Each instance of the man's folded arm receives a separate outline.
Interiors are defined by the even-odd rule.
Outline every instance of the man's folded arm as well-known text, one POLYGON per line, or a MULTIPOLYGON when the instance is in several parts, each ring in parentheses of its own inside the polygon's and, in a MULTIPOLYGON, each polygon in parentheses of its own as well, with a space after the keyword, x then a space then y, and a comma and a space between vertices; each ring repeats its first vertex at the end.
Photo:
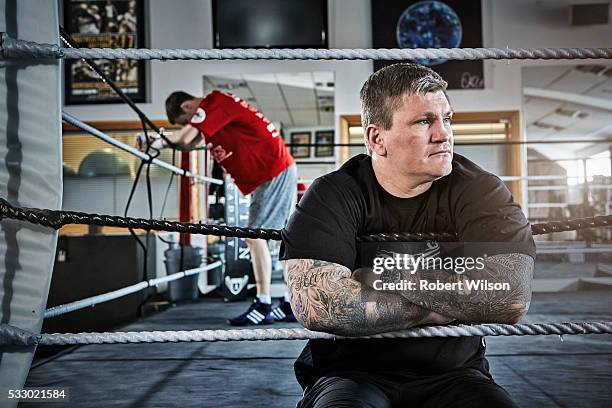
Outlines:
POLYGON ((353 278, 351 270, 345 266, 332 262, 310 259, 290 259, 286 261, 287 281, 291 296, 291 305, 298 321, 306 328, 338 335, 356 337, 403 329, 426 323, 443 323, 451 320, 425 308, 416 305, 398 293, 378 291, 366 286, 353 278))
POLYGON ((485 268, 473 269, 460 274, 451 271, 420 269, 413 274, 404 272, 402 277, 415 282, 418 289, 421 280, 451 284, 461 282, 461 286, 456 285, 454 290, 407 290, 400 293, 407 299, 423 307, 467 323, 496 323, 515 324, 527 313, 531 298, 531 291, 534 261, 531 256, 520 253, 511 253, 488 256, 483 263, 485 268), (468 289, 467 281, 494 284, 507 284, 501 289, 468 289))
POLYGON ((417 304, 467 323, 500 323, 513 324, 518 322, 527 312, 531 298, 531 288, 534 264, 534 259, 530 254, 531 250, 535 256, 535 248, 529 224, 521 210, 519 205, 515 203, 511 193, 499 178, 490 174, 483 174, 463 186, 459 194, 453 215, 454 228, 468 251, 483 256, 489 245, 494 244, 495 255, 484 256, 484 268, 467 269, 462 274, 455 271, 423 269, 412 275, 412 279, 448 283, 463 282, 463 290, 437 290, 404 292, 407 298, 417 304), (468 282, 503 284, 504 290, 474 289, 466 288, 468 282), (503 252, 498 250, 497 246, 504 246, 503 252), (483 243, 482 249, 477 247, 483 243))

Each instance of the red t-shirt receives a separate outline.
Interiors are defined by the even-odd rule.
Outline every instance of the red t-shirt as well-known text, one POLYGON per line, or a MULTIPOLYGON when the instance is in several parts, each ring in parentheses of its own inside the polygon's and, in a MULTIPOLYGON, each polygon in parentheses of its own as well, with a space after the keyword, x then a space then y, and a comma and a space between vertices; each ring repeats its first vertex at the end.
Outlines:
POLYGON ((188 123, 201 131, 208 148, 216 162, 233 178, 236 185, 245 196, 262 184, 272 179, 295 162, 286 147, 282 137, 271 122, 264 116, 238 97, 217 91, 213 91, 202 100, 196 113, 188 123))

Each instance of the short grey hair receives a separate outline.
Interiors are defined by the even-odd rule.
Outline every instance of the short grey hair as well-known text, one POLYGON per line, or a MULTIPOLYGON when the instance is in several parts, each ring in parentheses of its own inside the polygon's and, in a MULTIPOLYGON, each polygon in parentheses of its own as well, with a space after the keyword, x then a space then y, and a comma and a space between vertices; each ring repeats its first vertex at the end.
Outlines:
MULTIPOLYGON (((446 95, 447 82, 443 80, 441 76, 430 68, 414 63, 397 63, 383 68, 371 75, 363 85, 360 92, 361 110, 361 120, 365 136, 365 129, 371 124, 377 124, 388 130, 392 127, 393 113, 401 104, 403 97, 409 95, 424 95, 431 92, 443 91, 446 95)), ((365 140, 366 148, 369 154, 371 154, 367 140, 365 140)))

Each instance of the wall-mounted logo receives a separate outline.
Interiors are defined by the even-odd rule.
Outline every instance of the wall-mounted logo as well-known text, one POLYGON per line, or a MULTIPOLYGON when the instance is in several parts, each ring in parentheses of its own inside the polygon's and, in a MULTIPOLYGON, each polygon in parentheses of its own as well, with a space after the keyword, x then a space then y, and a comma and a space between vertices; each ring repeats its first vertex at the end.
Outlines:
POLYGON ((225 285, 230 292, 234 295, 238 295, 246 286, 249 280, 249 275, 244 275, 243 277, 233 278, 226 276, 224 281, 225 285))
POLYGON ((192 117, 191 122, 194 123, 201 123, 205 120, 206 116, 206 114, 203 108, 198 108, 195 115, 192 117))

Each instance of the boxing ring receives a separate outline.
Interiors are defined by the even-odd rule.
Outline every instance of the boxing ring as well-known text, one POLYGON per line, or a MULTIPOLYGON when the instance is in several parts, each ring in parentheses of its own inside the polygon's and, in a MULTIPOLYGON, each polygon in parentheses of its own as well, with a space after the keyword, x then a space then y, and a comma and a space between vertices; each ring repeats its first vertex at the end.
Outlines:
MULTIPOLYGON (((17 389, 24 387, 36 346, 135 343, 178 343, 275 340, 335 339, 341 337, 292 327, 278 329, 127 331, 108 333, 60 333, 40 334, 42 320, 124 296, 164 282, 203 272, 219 266, 218 262, 165 277, 146 281, 108 293, 45 310, 54 259, 58 228, 67 224, 78 224, 138 228, 148 231, 164 231, 246 238, 280 239, 280 231, 115 216, 61 211, 62 176, 61 125, 62 119, 146 161, 181 175, 206 183, 220 184, 219 180, 184 171, 115 141, 96 129, 61 111, 59 60, 64 59, 140 59, 151 60, 206 59, 285 60, 289 59, 410 60, 423 58, 468 59, 611 59, 611 48, 535 49, 398 49, 388 50, 366 49, 293 50, 123 49, 91 49, 63 48, 59 46, 57 2, 46 2, 44 7, 35 2, 0 1, 5 16, 1 26, 0 92, 7 105, 0 112, 4 124, 0 138, 7 141, 0 146, 0 156, 5 158, 6 172, 0 172, 0 214, 3 235, 0 246, 4 259, 0 272, 3 278, 2 294, 2 320, 0 324, 0 388, 17 389), (37 25, 35 32, 17 29, 37 25)), ((568 322, 431 326, 374 335, 366 338, 412 338, 423 337, 579 335, 612 333, 612 320, 568 322)), ((532 225, 533 235, 612 226, 612 216, 599 216, 532 225)), ((451 234, 418 233, 382 234, 359 237, 361 241, 390 241, 457 240, 451 234)))

